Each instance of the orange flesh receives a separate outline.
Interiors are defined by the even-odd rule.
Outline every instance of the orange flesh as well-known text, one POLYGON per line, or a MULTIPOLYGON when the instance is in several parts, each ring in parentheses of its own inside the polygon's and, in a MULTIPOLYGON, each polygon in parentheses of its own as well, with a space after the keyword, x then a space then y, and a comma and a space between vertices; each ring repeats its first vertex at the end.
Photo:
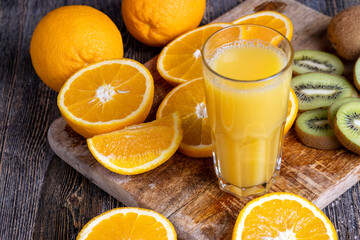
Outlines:
POLYGON ((300 203, 290 200, 272 200, 254 208, 247 217, 245 221, 245 227, 243 232, 242 239, 247 240, 261 239, 261 237, 278 237, 279 232, 284 232, 291 229, 296 235, 297 239, 314 239, 321 240, 329 239, 324 223, 307 208, 303 207, 300 203))
POLYGON ((154 218, 155 217, 144 215, 140 215, 136 213, 119 213, 114 215, 107 219, 103 220, 93 228, 91 233, 88 235, 87 240, 96 240, 100 239, 105 240, 110 240, 137 239, 148 240, 167 239, 167 232, 163 225, 154 218))
POLYGON ((146 80, 144 76, 139 73, 137 69, 128 65, 113 64, 109 65, 105 65, 100 68, 96 68, 90 71, 85 72, 74 81, 66 92, 64 98, 64 105, 77 117, 90 122, 95 122, 102 121, 102 122, 125 118, 130 114, 137 109, 143 100, 143 96, 146 90, 146 80), (99 93, 97 96, 97 91, 101 90, 101 86, 103 88, 105 93, 104 98, 99 97, 99 93), (106 97, 106 93, 112 95, 106 97))

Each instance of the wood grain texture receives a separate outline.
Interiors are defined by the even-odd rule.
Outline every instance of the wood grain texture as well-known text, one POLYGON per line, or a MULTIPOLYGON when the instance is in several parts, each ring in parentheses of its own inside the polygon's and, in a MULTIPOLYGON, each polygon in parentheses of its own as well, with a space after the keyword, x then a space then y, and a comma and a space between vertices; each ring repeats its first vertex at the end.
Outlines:
MULTIPOLYGON (((33 0, 1 0, 0 5, 0 224, 0 239, 4 240, 21 239, 75 239, 77 234, 85 223, 97 215, 122 204, 110 196, 57 157, 53 157, 53 153, 46 141, 46 134, 51 122, 60 116, 56 104, 56 93, 49 89, 40 81, 32 67, 29 52, 30 39, 35 26, 46 13, 56 8, 64 5, 81 4, 92 6, 107 14, 115 23, 121 31, 125 48, 125 57, 134 59, 144 63, 159 53, 161 49, 148 47, 135 40, 127 31, 123 23, 120 9, 121 1, 105 0, 51 0, 47 1, 33 0)), ((334 224, 339 233, 339 239, 359 239, 360 184, 358 183, 323 210, 334 224)), ((327 15, 332 16, 347 7, 360 4, 360 0, 297 0, 300 2, 327 15)), ((234 7, 244 0, 207 0, 206 12, 201 24, 206 24, 234 7)))
MULTIPOLYGON (((147 173, 135 176, 118 175, 107 170, 93 158, 87 148, 85 140, 77 134, 60 118, 54 122, 49 131, 49 142, 55 153, 77 170, 101 188, 128 206, 137 206, 153 209, 163 214, 173 222, 180 239, 211 239, 215 236, 219 239, 230 239, 232 231, 237 215, 247 200, 236 198, 220 190, 218 186, 211 159, 191 159, 177 153, 167 162, 154 170, 147 173)), ((294 131, 290 131, 285 140, 283 154, 283 163, 280 177, 271 191, 283 191, 296 193, 312 201, 322 209, 359 181, 360 175, 360 156, 351 153, 344 149, 333 151, 323 151, 305 147, 297 140, 294 131)), ((295 50, 304 49, 315 49, 327 51, 332 50, 326 36, 326 28, 331 18, 323 15, 296 2, 290 1, 285 1, 281 9, 294 23, 294 36, 292 42, 295 50)), ((165 96, 172 88, 160 76, 156 70, 156 57, 145 64, 153 75, 155 84, 154 104, 147 120, 154 119, 157 108, 165 96)), ((263 8, 264 0, 246 1, 214 21, 221 22, 230 22, 242 15, 252 13, 260 4, 263 8)))

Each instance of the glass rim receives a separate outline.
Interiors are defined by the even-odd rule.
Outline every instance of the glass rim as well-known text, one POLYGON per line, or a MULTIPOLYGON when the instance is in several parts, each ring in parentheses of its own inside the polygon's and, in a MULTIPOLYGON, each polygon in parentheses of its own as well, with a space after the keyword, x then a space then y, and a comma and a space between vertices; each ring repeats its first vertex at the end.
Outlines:
POLYGON ((293 47, 291 43, 283 34, 276 30, 266 26, 255 24, 235 24, 237 25, 228 26, 216 31, 207 38, 201 49, 201 52, 202 60, 207 69, 208 69, 214 74, 217 76, 229 81, 243 83, 256 83, 268 81, 280 75, 289 69, 289 68, 292 64, 294 56, 294 51, 293 47), (227 77, 220 74, 210 67, 205 58, 204 50, 206 45, 209 41, 212 38, 218 33, 224 31, 228 30, 227 29, 236 27, 238 26, 254 26, 267 29, 277 33, 285 39, 290 48, 291 53, 286 65, 278 72, 273 75, 269 76, 269 77, 252 80, 243 80, 232 78, 227 77))

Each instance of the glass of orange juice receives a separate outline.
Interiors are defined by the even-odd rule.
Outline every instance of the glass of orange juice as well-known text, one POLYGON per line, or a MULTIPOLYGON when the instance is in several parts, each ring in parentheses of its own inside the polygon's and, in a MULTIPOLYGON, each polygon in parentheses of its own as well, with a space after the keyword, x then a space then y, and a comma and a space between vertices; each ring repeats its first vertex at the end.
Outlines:
POLYGON ((203 46, 202 53, 203 70, 205 85, 207 111, 211 126, 213 146, 213 155, 216 173, 222 189, 238 196, 264 195, 276 179, 280 171, 284 124, 286 119, 289 97, 290 82, 292 73, 293 49, 289 41, 280 33, 270 28, 257 25, 234 25, 218 31, 209 37, 203 46))

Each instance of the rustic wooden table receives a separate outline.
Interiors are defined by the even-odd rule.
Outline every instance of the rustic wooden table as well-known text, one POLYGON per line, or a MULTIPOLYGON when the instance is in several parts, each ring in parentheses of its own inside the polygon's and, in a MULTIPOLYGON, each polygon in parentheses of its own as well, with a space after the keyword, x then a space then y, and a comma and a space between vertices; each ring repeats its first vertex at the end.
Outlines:
MULTIPOLYGON (((79 4, 90 5, 106 13, 115 23, 121 31, 125 48, 125 57, 134 59, 144 63, 159 53, 161 49, 148 47, 135 40, 127 31, 123 23, 121 12, 121 1, 104 0, 100 1, 83 1, 79 0, 63 1, 23 1, 0 0, 0 71, 1 75, 0 88, 0 239, 4 240, 17 239, 75 239, 78 232, 90 219, 103 212, 123 205, 93 184, 65 163, 54 154, 48 145, 46 136, 49 126, 60 114, 56 105, 56 99, 57 93, 45 86, 37 76, 31 64, 29 52, 30 39, 35 26, 45 14, 54 9, 64 5, 79 4)), ((360 239, 360 183, 358 183, 323 210, 335 225, 340 239, 360 239)), ((331 16, 348 7, 360 4, 360 0, 299 0, 299 2, 327 15, 331 16)), ((206 24, 239 4, 239 0, 208 0, 206 10, 202 24, 206 24)))

